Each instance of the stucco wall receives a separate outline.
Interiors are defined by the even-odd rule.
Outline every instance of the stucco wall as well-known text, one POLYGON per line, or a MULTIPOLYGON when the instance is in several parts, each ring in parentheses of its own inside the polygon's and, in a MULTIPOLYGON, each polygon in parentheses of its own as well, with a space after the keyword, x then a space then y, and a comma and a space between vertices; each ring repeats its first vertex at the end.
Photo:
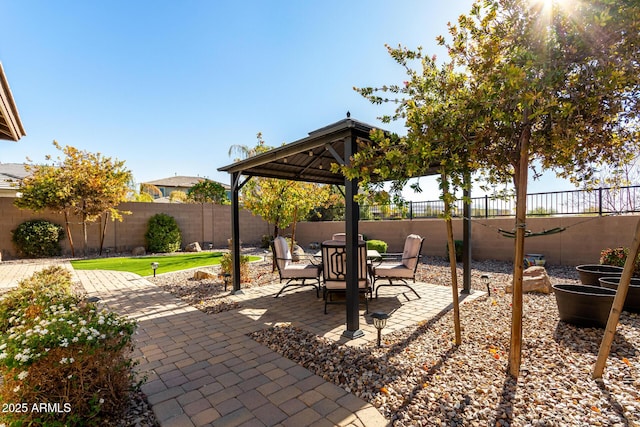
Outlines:
MULTIPOLYGON (((560 227, 568 227, 565 231, 557 234, 526 238, 525 243, 525 253, 542 253, 550 264, 573 265, 598 262, 600 251, 608 247, 629 246, 634 238, 633 234, 640 216, 610 216, 608 217, 568 217, 528 218, 526 227, 534 232, 560 227)), ((401 252, 406 235, 416 233, 426 238, 423 247, 423 255, 446 256, 446 230, 444 221, 437 219, 420 219, 401 221, 361 221, 359 227, 360 232, 370 239, 379 239, 388 242, 390 252, 401 252)), ((492 259, 509 261, 513 259, 514 239, 503 237, 496 229, 512 230, 515 223, 513 217, 504 219, 473 219, 472 224, 472 258, 478 260, 492 259)), ((296 240, 303 246, 331 238, 332 233, 344 231, 344 224, 340 222, 307 222, 298 224, 296 231, 296 240)), ((457 219, 453 221, 454 239, 462 239, 462 220, 457 219)))
MULTIPOLYGON (((108 221, 105 238, 104 247, 110 248, 113 253, 126 252, 137 246, 145 246, 144 236, 149 218, 158 213, 165 213, 175 218, 181 230, 183 246, 191 242, 211 242, 216 247, 224 247, 231 236, 231 206, 188 204, 147 203, 123 203, 118 209, 125 211, 132 211, 132 215, 125 215, 122 222, 108 221)), ((45 219, 64 226, 64 216, 47 212, 36 213, 28 210, 21 210, 12 205, 14 198, 0 198, 0 249, 3 260, 17 257, 16 249, 11 241, 11 233, 20 223, 32 219, 45 219)), ((263 235, 269 233, 270 228, 262 218, 254 216, 249 211, 240 211, 241 240, 247 244, 259 244, 263 235)), ((82 254, 83 240, 80 219, 72 216, 72 236, 77 255, 82 254)), ((99 222, 88 224, 88 246, 93 253, 99 246, 99 222)), ((70 253, 69 241, 65 238, 62 242, 64 254, 70 253)))

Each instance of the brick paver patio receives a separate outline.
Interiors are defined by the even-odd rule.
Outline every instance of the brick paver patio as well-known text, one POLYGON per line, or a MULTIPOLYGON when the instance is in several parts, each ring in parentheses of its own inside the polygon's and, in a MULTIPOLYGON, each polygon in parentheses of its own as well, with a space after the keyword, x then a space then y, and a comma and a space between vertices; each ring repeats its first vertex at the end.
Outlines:
MULTIPOLYGON (((282 322, 287 322, 319 335, 350 345, 357 345, 376 339, 376 331, 369 316, 361 309, 360 326, 366 335, 356 340, 346 340, 342 336, 345 326, 344 306, 337 305, 329 306, 329 314, 324 315, 322 298, 317 299, 314 290, 308 287, 284 293, 278 299, 273 298, 282 285, 277 284, 247 289, 242 295, 231 296, 241 302, 238 310, 206 315, 136 274, 108 271, 75 271, 75 275, 90 296, 96 296, 112 310, 137 320, 139 325, 134 355, 140 363, 137 370, 148 379, 142 388, 162 426, 368 426, 385 426, 389 423, 372 405, 336 386, 248 337, 248 333, 282 322)), ((403 289, 382 288, 379 299, 370 302, 370 311, 392 312, 385 334, 420 321, 428 320, 451 309, 451 288, 420 283, 414 286, 422 298, 418 300, 408 294, 410 301, 398 292, 403 289)), ((31 264, 0 263, 0 289, 15 286, 18 280, 43 267, 31 264)), ((475 292, 465 300, 476 298, 483 293, 475 292)), ((62 262, 71 270, 70 263, 62 262)))

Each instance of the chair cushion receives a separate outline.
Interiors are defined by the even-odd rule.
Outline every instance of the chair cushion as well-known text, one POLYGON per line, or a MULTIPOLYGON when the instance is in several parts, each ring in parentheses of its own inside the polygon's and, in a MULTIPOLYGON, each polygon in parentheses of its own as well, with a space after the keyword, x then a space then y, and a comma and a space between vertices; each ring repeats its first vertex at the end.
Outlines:
POLYGON ((407 267, 403 264, 386 264, 384 263, 374 268, 374 275, 379 278, 406 278, 411 279, 414 275, 414 270, 407 267))
POLYGON ((296 264, 292 263, 287 266, 281 272, 281 278, 319 278, 320 272, 320 267, 316 265, 310 264, 296 264))
POLYGON ((285 270, 291 263, 292 257, 291 253, 285 238, 281 236, 279 236, 274 239, 274 248, 275 248, 278 267, 281 271, 285 270))
MULTIPOLYGON (((327 289, 328 290, 333 290, 346 291, 346 282, 344 281, 326 281, 325 280, 324 285, 327 289)), ((361 289, 365 289, 369 287, 369 281, 367 280, 360 280, 359 283, 359 288, 361 289)))
POLYGON ((412 234, 406 237, 403 253, 403 264, 412 271, 415 270, 418 260, 419 252, 422 239, 419 235, 412 234))

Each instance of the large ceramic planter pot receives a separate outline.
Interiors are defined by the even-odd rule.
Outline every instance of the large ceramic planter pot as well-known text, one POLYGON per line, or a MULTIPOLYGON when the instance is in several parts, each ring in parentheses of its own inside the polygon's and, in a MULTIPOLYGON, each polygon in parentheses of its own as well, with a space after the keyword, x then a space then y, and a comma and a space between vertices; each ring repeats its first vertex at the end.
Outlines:
MULTIPOLYGON (((640 313, 640 278, 632 278, 628 290, 627 295, 624 306, 624 310, 640 313)), ((601 286, 607 288, 612 289, 617 291, 618 286, 621 278, 619 277, 607 277, 599 279, 601 286)))
POLYGON ((605 328, 607 322, 615 295, 615 291, 611 289, 595 286, 572 284, 557 284, 552 286, 555 295, 560 318, 563 321, 578 326, 597 327, 605 328))
POLYGON ((624 268, 615 266, 598 264, 587 264, 585 265, 579 265, 575 268, 578 272, 581 283, 585 285, 600 286, 599 278, 604 277, 610 277, 621 276, 624 268))

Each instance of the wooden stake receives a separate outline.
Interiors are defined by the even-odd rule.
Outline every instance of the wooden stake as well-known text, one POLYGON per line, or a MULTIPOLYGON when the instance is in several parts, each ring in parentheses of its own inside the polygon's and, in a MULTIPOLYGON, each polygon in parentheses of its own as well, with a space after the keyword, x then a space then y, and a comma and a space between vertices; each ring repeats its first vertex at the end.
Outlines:
POLYGON ((604 336, 600 346, 597 360, 592 375, 593 379, 601 378, 610 352, 611 345, 615 335, 618 322, 627 294, 634 268, 635 261, 640 251, 640 219, 636 227, 635 236, 629 251, 624 267, 623 273, 618 285, 616 293, 605 330, 604 336))

